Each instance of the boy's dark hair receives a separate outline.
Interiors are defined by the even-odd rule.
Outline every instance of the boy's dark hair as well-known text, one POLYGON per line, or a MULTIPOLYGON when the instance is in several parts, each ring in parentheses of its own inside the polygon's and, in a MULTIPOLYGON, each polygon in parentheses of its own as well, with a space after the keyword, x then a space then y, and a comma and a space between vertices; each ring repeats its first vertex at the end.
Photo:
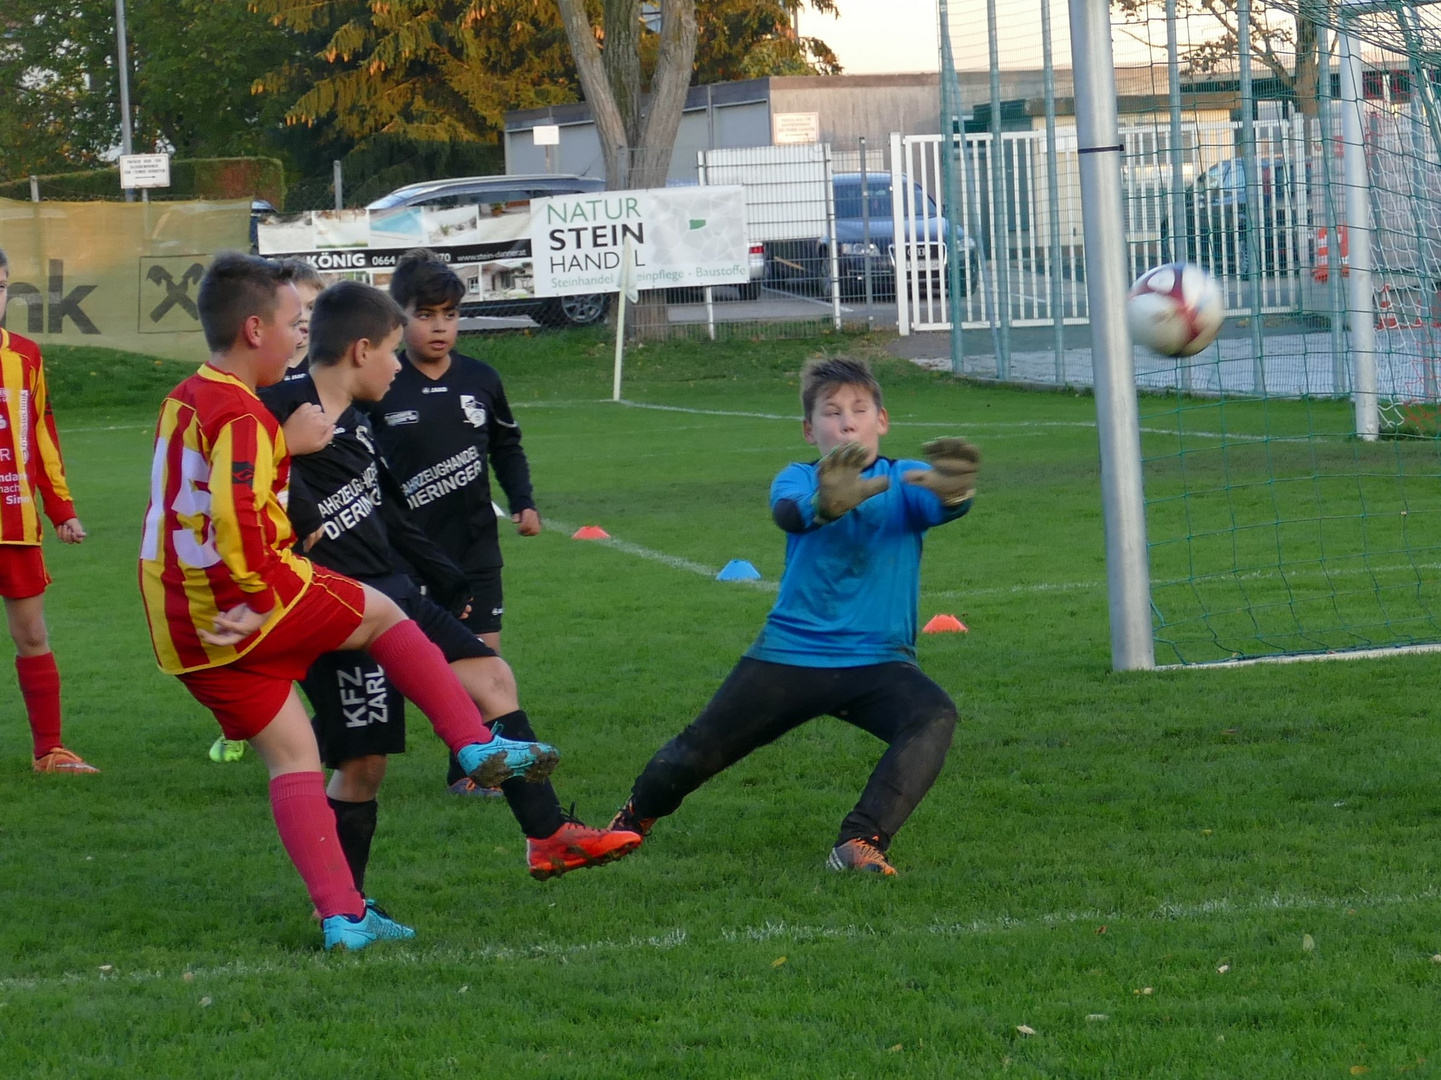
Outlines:
POLYGON ((283 266, 289 268, 292 272, 292 283, 298 286, 305 285, 321 290, 325 289, 325 283, 318 270, 311 263, 304 259, 296 257, 288 257, 278 261, 283 266))
POLYGON ((870 392, 878 409, 883 404, 881 387, 865 361, 841 357, 822 357, 809 358, 804 364, 801 373, 801 400, 804 418, 809 419, 817 400, 843 386, 855 386, 870 392))
POLYGON ((377 344, 397 328, 405 325, 407 319, 403 311, 393 299, 377 288, 357 281, 343 280, 326 288, 316 299, 310 329, 309 359, 312 366, 330 366, 340 362, 354 342, 364 339, 377 344))
POLYGON ((390 295, 403 309, 440 308, 458 306, 466 291, 465 283, 439 256, 427 249, 419 248, 405 252, 398 261, 389 285, 390 295))
POLYGON ((279 262, 228 250, 216 255, 201 280, 196 303, 206 343, 212 352, 221 352, 233 346, 247 318, 257 314, 269 322, 279 303, 278 290, 293 281, 293 271, 279 262))
POLYGON ((9 269, 9 262, 8 257, 2 247, 0 249, 0 269, 9 269))

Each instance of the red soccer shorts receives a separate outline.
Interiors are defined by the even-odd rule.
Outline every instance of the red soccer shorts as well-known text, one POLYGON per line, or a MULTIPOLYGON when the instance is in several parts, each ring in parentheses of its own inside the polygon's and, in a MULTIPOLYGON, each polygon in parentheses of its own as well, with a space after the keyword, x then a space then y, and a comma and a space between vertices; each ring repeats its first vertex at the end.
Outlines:
POLYGON ((241 658, 225 665, 183 673, 178 676, 195 698, 213 712, 226 738, 245 741, 265 729, 283 707, 294 682, 302 678, 320 655, 337 650, 363 621, 364 593, 360 583, 315 565, 311 582, 301 597, 258 644, 241 658))
POLYGON ((19 599, 40 595, 52 581, 46 569, 40 545, 0 544, 0 597, 19 599))

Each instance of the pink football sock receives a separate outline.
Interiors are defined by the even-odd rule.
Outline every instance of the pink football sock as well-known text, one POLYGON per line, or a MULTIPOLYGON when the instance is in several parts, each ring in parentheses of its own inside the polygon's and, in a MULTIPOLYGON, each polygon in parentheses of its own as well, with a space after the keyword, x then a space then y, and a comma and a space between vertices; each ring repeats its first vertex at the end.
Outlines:
POLYGON ((402 695, 416 704, 430 721, 436 732, 453 753, 468 744, 491 742, 493 735, 483 720, 476 706, 451 670, 439 648, 426 637, 414 621, 405 619, 378 636, 365 650, 385 669, 387 676, 402 695))
POLYGON ((364 900, 356 889, 350 868, 338 839, 335 815, 326 798, 323 775, 317 771, 281 774, 270 781, 270 795, 274 817, 284 847, 304 881, 314 905, 323 918, 341 914, 359 917, 365 913, 364 900))

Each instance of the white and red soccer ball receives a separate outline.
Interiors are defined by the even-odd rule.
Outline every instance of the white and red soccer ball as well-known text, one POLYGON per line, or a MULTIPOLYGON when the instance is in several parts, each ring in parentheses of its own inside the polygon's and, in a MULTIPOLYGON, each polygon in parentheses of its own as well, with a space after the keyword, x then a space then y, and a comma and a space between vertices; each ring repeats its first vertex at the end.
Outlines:
POLYGON ((1190 356, 1200 352, 1214 341, 1224 320, 1224 302, 1216 281, 1198 265, 1177 262, 1165 264, 1147 271, 1136 280, 1127 298, 1127 321, 1134 341, 1162 354, 1177 357, 1190 356))

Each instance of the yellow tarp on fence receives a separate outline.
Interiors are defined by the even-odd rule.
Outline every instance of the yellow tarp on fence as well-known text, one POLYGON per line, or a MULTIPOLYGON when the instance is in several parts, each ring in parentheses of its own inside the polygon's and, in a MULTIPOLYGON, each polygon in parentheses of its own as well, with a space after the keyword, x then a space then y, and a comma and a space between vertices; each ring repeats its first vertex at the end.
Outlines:
POLYGON ((0 199, 0 244, 10 260, 10 300, 4 326, 44 344, 97 345, 178 359, 202 360, 207 356, 194 303, 201 274, 214 253, 223 250, 249 250, 249 201, 124 203, 104 202, 23 202, 0 199))

